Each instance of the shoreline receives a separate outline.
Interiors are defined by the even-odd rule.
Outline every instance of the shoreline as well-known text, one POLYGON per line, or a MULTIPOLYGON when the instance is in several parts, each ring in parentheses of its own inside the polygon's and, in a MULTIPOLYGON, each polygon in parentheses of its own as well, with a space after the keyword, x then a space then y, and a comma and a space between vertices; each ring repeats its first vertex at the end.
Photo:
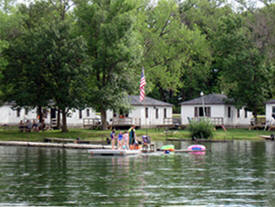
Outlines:
POLYGON ((16 141, 0 141, 0 146, 16 146, 35 147, 46 147, 57 148, 76 149, 111 149, 111 146, 107 145, 100 145, 84 144, 66 143, 56 143, 38 142, 34 142, 16 141))

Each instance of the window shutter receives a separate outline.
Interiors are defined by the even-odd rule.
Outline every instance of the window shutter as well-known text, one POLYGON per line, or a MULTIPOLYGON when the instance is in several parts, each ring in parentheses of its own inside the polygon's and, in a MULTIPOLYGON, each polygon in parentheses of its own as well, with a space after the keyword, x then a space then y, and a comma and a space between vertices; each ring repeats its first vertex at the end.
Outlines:
POLYGON ((194 116, 197 117, 198 117, 198 107, 195 107, 194 110, 194 116))

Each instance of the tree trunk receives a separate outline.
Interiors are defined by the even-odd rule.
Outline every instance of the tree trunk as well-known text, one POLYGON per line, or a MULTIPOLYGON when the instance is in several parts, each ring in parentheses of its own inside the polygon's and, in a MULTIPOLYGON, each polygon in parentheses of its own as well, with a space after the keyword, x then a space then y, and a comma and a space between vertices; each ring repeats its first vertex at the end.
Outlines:
POLYGON ((62 132, 68 132, 67 123, 66 116, 67 114, 65 109, 63 109, 61 110, 62 114, 62 132))
POLYGON ((101 110, 101 120, 102 124, 101 122, 102 126, 102 129, 105 130, 107 129, 107 119, 106 121, 107 117, 106 110, 101 110))
POLYGON ((58 109, 57 120, 57 128, 60 129, 61 123, 60 125, 60 120, 61 116, 60 118, 61 113, 60 115, 60 109, 58 109))
POLYGON ((257 110, 255 110, 254 109, 253 114, 255 120, 255 124, 257 124, 257 110))

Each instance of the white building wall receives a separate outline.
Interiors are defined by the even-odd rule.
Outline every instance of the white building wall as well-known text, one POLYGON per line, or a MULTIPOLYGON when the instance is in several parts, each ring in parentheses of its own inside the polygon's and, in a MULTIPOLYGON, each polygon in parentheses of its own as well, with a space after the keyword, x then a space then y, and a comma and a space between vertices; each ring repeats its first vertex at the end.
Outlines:
MULTIPOLYGON (((27 110, 23 108, 22 107, 19 114, 18 115, 17 110, 12 109, 11 105, 4 105, 0 107, 0 124, 3 125, 5 124, 10 125, 18 125, 21 120, 31 120, 35 119, 38 121, 36 109, 29 110, 25 111, 27 110)), ((95 118, 96 113, 95 112, 92 108, 88 108, 90 111, 90 116, 88 117, 86 111, 88 109, 82 110, 82 117, 80 120, 79 115, 79 110, 71 110, 69 114, 69 116, 67 116, 67 125, 70 127, 77 127, 75 126, 82 127, 83 125, 83 118, 91 118, 95 118)), ((45 120, 45 121, 48 125, 50 122, 50 109, 47 111, 49 111, 46 119, 45 120)))
POLYGON ((188 117, 190 118, 194 118, 194 107, 196 106, 186 105, 181 105, 181 124, 183 125, 187 125, 189 124, 188 117))
POLYGON ((274 122, 273 118, 272 117, 272 108, 275 107, 275 104, 266 104, 266 109, 265 113, 266 121, 267 123, 274 122))
MULTIPOLYGON (((163 125, 164 123, 164 109, 166 108, 166 117, 172 119, 172 107, 152 106, 134 106, 134 108, 133 109, 129 111, 128 117, 131 118, 138 120, 140 120, 140 123, 141 127, 153 126, 158 125, 163 125), (145 111, 146 108, 148 108, 148 118, 146 118, 145 111), (158 109, 158 118, 156 118, 156 109, 158 109)), ((107 113, 107 119, 110 124, 113 117, 113 112, 110 110, 108 110, 107 113)))
POLYGON ((72 127, 83 126, 83 119, 86 118, 95 118, 96 116, 96 112, 91 108, 84 108, 86 109, 81 110, 82 114, 82 118, 80 118, 79 114, 79 110, 70 110, 69 112, 69 116, 67 116, 67 125, 72 127), (89 115, 88 117, 87 110, 88 109, 89 111, 89 115))
MULTIPOLYGON (((243 109, 240 110, 240 116, 238 119, 237 114, 237 109, 232 105, 205 105, 205 107, 210 107, 211 109, 211 117, 222 117, 224 120, 224 125, 229 126, 248 126, 252 117, 252 113, 251 112, 247 112, 247 118, 245 118, 245 110, 243 109), (228 114, 228 107, 230 107, 231 112, 231 116, 229 119, 228 114)), ((202 105, 181 105, 181 121, 182 125, 187 125, 189 124, 188 117, 192 118, 191 119, 195 117, 195 107, 202 107, 202 105)))
POLYGON ((12 109, 12 106, 10 105, 4 105, 0 107, 0 124, 3 125, 16 125, 21 121, 19 120, 36 119, 36 111, 35 109, 31 110, 27 110, 23 108, 21 109, 20 110, 19 115, 16 109, 12 109))

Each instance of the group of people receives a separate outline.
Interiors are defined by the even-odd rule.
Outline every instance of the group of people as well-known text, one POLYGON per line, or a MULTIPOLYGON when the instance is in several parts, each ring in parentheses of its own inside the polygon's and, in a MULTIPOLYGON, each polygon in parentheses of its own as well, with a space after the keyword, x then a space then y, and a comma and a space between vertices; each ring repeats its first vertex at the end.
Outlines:
POLYGON ((117 143, 117 149, 124 149, 128 150, 130 149, 134 149, 135 146, 137 146, 137 143, 135 130, 135 126, 134 125, 127 131, 122 132, 121 130, 117 136, 114 128, 110 134, 111 141, 112 145, 112 149, 115 149, 116 147, 116 141, 117 143))
POLYGON ((44 130, 46 129, 46 125, 43 119, 41 123, 40 122, 36 122, 35 118, 32 122, 30 120, 26 120, 26 121, 21 120, 18 127, 21 133, 22 132, 30 132, 34 131, 35 132, 39 132, 40 130, 44 130))

